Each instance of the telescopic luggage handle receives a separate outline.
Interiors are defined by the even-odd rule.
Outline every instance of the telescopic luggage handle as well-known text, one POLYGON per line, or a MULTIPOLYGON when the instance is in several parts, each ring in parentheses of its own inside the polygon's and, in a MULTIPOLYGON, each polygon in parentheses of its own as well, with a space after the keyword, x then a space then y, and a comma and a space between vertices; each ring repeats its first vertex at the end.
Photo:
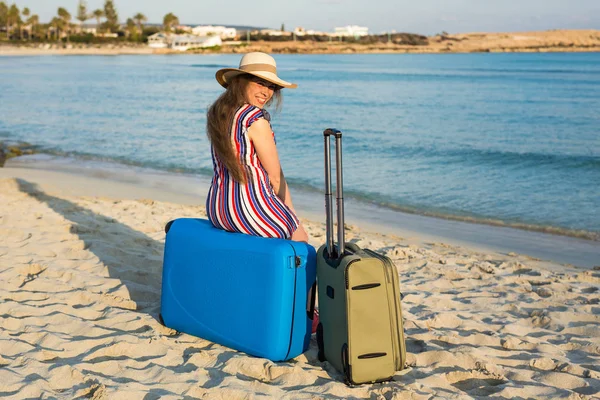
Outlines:
POLYGON ((324 137, 325 159, 325 194, 326 216, 326 249, 330 258, 340 258, 343 254, 345 249, 344 226, 343 180, 342 171, 342 151, 341 146, 342 132, 333 128, 328 128, 323 133, 324 137), (333 224, 333 197, 331 183, 331 168, 330 137, 335 136, 336 150, 336 198, 337 220, 338 248, 336 253, 334 245, 333 224))

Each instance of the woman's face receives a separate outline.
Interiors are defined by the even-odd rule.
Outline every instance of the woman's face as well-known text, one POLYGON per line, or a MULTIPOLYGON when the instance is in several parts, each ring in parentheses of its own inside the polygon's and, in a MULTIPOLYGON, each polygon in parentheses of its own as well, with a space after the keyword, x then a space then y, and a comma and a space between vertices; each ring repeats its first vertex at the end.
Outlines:
POLYGON ((246 88, 246 101, 250 104, 259 108, 264 108, 267 103, 271 100, 275 91, 280 89, 279 86, 265 80, 261 79, 257 77, 251 76, 249 80, 248 84, 246 88))

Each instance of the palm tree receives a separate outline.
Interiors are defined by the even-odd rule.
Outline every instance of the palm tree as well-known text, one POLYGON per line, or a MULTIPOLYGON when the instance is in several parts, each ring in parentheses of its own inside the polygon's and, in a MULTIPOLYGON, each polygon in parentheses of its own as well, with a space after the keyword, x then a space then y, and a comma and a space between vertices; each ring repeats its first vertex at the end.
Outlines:
POLYGON ((137 13, 133 18, 136 23, 137 23, 139 30, 140 35, 143 35, 143 23, 147 21, 147 17, 143 14, 141 13, 137 13))
POLYGON ((169 13, 164 16, 163 23, 164 28, 165 32, 169 33, 174 25, 179 25, 179 21, 177 15, 176 17, 173 13, 169 13))
POLYGON ((127 37, 129 38, 132 36, 137 36, 137 26, 133 19, 132 18, 128 18, 126 22, 126 29, 127 37))
POLYGON ((8 11, 7 16, 7 36, 10 40, 10 28, 12 28, 12 25, 15 24, 18 26, 22 23, 19 8, 15 5, 17 4, 12 4, 8 11))
MULTIPOLYGON (((21 12, 21 13, 25 18, 26 20, 30 15, 30 11, 28 7, 25 7, 21 12)), ((23 30, 21 26, 20 33, 20 37, 23 38, 23 30)), ((31 37, 31 31, 30 31, 28 36, 31 37)))
POLYGON ((64 29, 64 20, 58 17, 54 17, 49 23, 49 27, 53 27, 56 34, 56 40, 58 41, 60 38, 60 31, 64 29))
POLYGON ((80 34, 81 32, 84 24, 90 17, 87 13, 87 5, 85 0, 80 0, 79 3, 78 7, 78 11, 76 19, 80 21, 80 34))
POLYGON ((39 24, 39 16, 35 14, 33 15, 27 20, 27 24, 30 25, 30 39, 35 31, 36 31, 39 24))
POLYGON ((7 38, 8 40, 8 6, 3 2, 5 1, 0 1, 0 24, 6 25, 6 30, 7 38))
POLYGON ((100 20, 104 15, 104 11, 101 9, 95 9, 92 14, 94 18, 95 18, 97 22, 96 27, 96 33, 98 34, 100 31, 100 20))
POLYGON ((104 16, 106 20, 104 24, 106 28, 107 32, 117 32, 119 28, 118 15, 117 11, 114 4, 114 0, 105 0, 104 9, 104 16))
POLYGON ((57 12, 59 17, 64 23, 63 25, 65 29, 67 36, 67 42, 69 42, 70 30, 70 25, 71 15, 65 8, 59 7, 57 12))

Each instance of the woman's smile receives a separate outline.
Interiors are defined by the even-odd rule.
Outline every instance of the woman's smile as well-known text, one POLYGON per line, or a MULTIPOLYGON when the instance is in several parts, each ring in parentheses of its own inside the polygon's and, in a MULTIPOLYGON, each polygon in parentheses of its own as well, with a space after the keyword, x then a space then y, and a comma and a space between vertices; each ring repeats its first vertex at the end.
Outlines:
POLYGON ((273 97, 274 90, 279 87, 267 81, 254 77, 249 81, 246 91, 246 98, 248 103, 259 108, 263 108, 268 101, 273 97))

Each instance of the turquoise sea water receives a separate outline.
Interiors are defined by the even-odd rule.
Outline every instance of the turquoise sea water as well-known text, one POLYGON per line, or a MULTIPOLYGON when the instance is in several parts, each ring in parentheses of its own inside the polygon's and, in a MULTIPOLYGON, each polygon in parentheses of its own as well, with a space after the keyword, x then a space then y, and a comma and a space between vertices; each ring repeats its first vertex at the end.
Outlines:
MULTIPOLYGON (((289 181, 299 190, 321 192, 323 184, 323 128, 336 127, 344 132, 344 173, 346 196, 398 210, 572 234, 581 233, 591 238, 600 236, 600 53, 559 53, 551 54, 351 55, 276 55, 281 77, 299 84, 299 89, 284 91, 283 111, 271 115, 284 170, 289 181)), ((222 90, 213 78, 216 69, 238 64, 238 55, 185 55, 177 56, 122 56, 0 57, 0 140, 25 141, 39 146, 45 152, 172 171, 211 175, 210 149, 205 134, 205 110, 222 90)))

